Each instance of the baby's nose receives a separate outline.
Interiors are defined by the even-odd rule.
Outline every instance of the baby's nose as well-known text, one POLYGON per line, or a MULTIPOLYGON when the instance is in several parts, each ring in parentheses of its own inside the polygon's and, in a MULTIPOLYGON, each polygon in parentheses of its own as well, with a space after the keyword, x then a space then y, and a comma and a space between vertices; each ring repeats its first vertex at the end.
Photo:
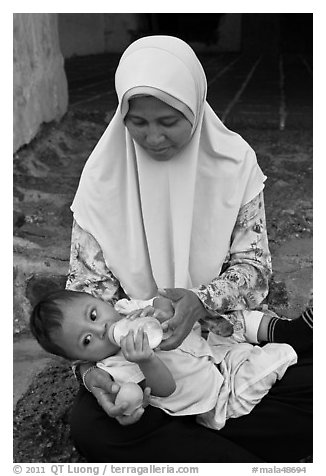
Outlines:
POLYGON ((99 338, 104 338, 107 334, 107 327, 106 323, 95 323, 94 326, 94 331, 99 338))

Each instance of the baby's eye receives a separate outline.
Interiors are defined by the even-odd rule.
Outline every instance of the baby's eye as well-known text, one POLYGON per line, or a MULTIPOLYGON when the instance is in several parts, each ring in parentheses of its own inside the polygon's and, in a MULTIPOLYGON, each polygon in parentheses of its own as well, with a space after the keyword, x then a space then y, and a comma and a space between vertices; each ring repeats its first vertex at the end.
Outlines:
POLYGON ((93 309, 90 314, 90 317, 92 321, 95 321, 97 316, 96 309, 93 309))
POLYGON ((88 335, 84 338, 83 345, 85 346, 89 345, 91 340, 91 336, 89 335, 88 335))

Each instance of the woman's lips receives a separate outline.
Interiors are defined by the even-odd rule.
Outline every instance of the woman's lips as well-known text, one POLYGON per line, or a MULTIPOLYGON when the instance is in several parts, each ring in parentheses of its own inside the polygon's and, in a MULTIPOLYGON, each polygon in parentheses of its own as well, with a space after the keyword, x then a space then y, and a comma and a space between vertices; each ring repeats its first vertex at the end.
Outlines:
POLYGON ((156 149, 148 148, 148 150, 149 152, 159 154, 164 153, 170 148, 168 147, 163 147, 165 148, 156 149))

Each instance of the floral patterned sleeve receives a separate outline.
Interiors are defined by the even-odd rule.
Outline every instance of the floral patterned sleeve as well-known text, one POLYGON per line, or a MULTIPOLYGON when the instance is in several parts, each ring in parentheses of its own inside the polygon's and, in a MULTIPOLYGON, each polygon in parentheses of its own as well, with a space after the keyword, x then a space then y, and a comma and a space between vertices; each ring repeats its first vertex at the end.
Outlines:
POLYGON ((121 298, 126 297, 121 287, 119 282, 106 265, 101 248, 93 236, 85 231, 74 221, 72 229, 71 247, 69 271, 68 277, 66 285, 66 289, 77 291, 86 292, 113 304, 121 298))
POLYGON ((197 288, 192 289, 208 310, 217 312, 224 315, 236 311, 257 308, 268 293, 268 283, 272 273, 270 252, 268 247, 263 192, 262 192, 240 209, 232 235, 229 253, 223 266, 222 273, 207 285, 202 285, 197 288))

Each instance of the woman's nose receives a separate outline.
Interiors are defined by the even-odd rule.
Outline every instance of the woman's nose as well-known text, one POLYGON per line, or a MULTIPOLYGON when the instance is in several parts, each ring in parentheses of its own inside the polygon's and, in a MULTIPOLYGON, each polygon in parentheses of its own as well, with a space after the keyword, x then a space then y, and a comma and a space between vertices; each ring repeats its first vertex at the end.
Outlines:
POLYGON ((164 141, 164 135, 162 131, 159 127, 155 126, 149 126, 147 130, 146 139, 147 144, 151 146, 154 146, 158 145, 164 141))

